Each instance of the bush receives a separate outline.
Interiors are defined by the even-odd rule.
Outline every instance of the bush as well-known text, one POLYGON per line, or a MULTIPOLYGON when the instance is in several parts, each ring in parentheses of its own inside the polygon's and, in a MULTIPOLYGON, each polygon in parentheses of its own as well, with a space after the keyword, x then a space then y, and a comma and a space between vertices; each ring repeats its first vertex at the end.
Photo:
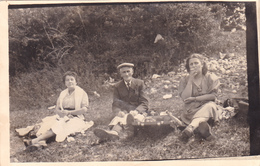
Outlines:
POLYGON ((229 32, 219 32, 212 34, 212 36, 213 40, 209 41, 208 45, 207 46, 207 54, 212 55, 220 53, 218 52, 225 53, 234 53, 236 52, 240 54, 241 55, 246 55, 246 35, 245 31, 241 30, 231 33, 229 32))
MULTIPOLYGON (((166 69, 162 69, 157 72, 165 72, 170 66, 179 64, 175 60, 180 61, 192 52, 204 52, 211 33, 216 30, 218 26, 215 21, 213 13, 209 11, 205 3, 152 3, 150 4, 141 4, 123 5, 119 4, 107 5, 95 5, 47 8, 33 8, 11 9, 9 13, 10 37, 10 63, 15 64, 10 66, 11 76, 14 76, 22 72, 28 72, 32 68, 37 70, 41 70, 48 66, 58 68, 63 64, 63 58, 69 56, 73 56, 75 50, 80 53, 82 59, 85 61, 86 55, 92 55, 93 62, 87 64, 94 70, 98 70, 98 73, 107 72, 106 69, 110 68, 109 74, 115 72, 115 65, 126 60, 136 63, 140 67, 146 62, 158 69, 157 65, 164 66, 166 65, 166 69), (155 45, 154 40, 157 34, 161 34, 165 40, 155 45), (102 69, 95 64, 103 64, 102 69)), ((82 66, 86 66, 83 62, 82 66)), ((147 74, 151 74, 148 70, 147 74)))
MULTIPOLYGON (((37 105, 43 101, 47 101, 51 94, 56 94, 56 91, 62 87, 62 82, 56 80, 61 74, 68 70, 76 71, 80 77, 82 83, 82 87, 90 91, 99 89, 102 84, 111 77, 116 80, 120 79, 117 73, 116 66, 123 62, 130 62, 134 63, 136 67, 134 76, 144 78, 155 73, 158 74, 166 73, 170 71, 177 71, 179 64, 190 54, 196 52, 211 55, 218 53, 220 51, 238 51, 240 46, 244 45, 243 41, 240 42, 243 32, 234 34, 221 33, 219 28, 221 21, 218 15, 225 10, 218 12, 211 10, 212 5, 204 3, 140 3, 138 4, 116 4, 75 6, 22 8, 18 9, 10 9, 9 16, 9 39, 10 48, 9 52, 10 70, 10 88, 11 104, 14 104, 17 98, 19 104, 26 101, 27 105, 37 105), (159 33, 164 39, 154 43, 155 38, 159 33), (231 39, 235 36, 235 40, 231 39)), ((220 4, 217 8, 221 8, 220 4)))

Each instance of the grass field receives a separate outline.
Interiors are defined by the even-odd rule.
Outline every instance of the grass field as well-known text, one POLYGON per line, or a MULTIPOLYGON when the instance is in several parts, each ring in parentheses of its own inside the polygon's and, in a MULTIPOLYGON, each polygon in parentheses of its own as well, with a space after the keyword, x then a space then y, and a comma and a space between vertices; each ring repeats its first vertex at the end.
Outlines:
MULTIPOLYGON (((168 131, 163 133, 163 128, 158 128, 153 130, 138 132, 135 137, 122 139, 117 141, 103 143, 95 145, 97 138, 93 133, 94 127, 107 128, 107 125, 111 119, 112 87, 99 91, 100 97, 89 94, 90 102, 90 106, 88 112, 87 120, 93 120, 95 124, 83 134, 78 134, 74 137, 75 141, 69 142, 65 141, 61 143, 50 141, 47 147, 33 152, 24 151, 22 140, 15 131, 15 129, 32 125, 48 115, 53 115, 53 111, 47 109, 48 105, 43 104, 42 108, 30 110, 10 110, 10 153, 11 162, 77 162, 100 161, 129 161, 152 160, 177 159, 206 158, 248 156, 250 151, 249 132, 249 126, 247 123, 245 114, 241 114, 230 119, 223 120, 217 125, 213 126, 213 132, 217 138, 215 141, 209 142, 203 140, 196 134, 186 145, 177 139, 179 131, 174 130, 168 131)), ((183 73, 178 73, 175 75, 164 75, 155 79, 149 78, 145 79, 147 87, 147 93, 150 98, 150 109, 158 113, 167 110, 177 117, 180 115, 183 102, 178 96, 177 91, 178 81, 183 73), (172 94, 172 98, 168 99, 163 99, 164 94, 172 94)), ((241 94, 238 90, 235 94, 229 86, 221 86, 221 93, 218 99, 223 102, 225 99, 236 96, 241 94)), ((222 78, 222 84, 226 80, 222 78)))

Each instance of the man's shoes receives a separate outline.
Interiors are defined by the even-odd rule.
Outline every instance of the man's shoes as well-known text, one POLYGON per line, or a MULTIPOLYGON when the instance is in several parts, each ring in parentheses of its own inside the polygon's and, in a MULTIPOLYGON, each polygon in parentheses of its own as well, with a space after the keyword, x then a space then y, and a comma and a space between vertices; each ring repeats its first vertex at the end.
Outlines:
POLYGON ((25 151, 30 152, 32 152, 38 150, 39 148, 43 148, 44 146, 48 146, 47 145, 45 141, 41 141, 36 144, 32 144, 32 141, 27 139, 24 139, 23 141, 26 148, 25 147, 25 151))
POLYGON ((102 140, 115 140, 119 139, 119 136, 117 132, 112 130, 108 131, 110 130, 99 129, 95 129, 94 132, 94 134, 102 140))
POLYGON ((208 141, 211 141, 216 139, 214 135, 212 133, 211 128, 207 122, 201 122, 199 125, 198 130, 202 137, 203 138, 208 141))
POLYGON ((180 141, 185 142, 183 143, 187 143, 189 140, 189 138, 193 136, 193 133, 192 126, 188 126, 180 133, 182 134, 178 137, 180 141))
POLYGON ((32 141, 29 139, 24 139, 23 142, 26 148, 27 147, 29 146, 32 145, 32 141))

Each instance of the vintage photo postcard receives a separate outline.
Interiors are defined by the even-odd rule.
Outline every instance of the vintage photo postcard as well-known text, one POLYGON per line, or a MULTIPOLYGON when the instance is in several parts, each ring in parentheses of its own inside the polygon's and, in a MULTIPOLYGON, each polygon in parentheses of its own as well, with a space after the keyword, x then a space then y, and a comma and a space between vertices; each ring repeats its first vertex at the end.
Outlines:
POLYGON ((1 152, 1 165, 118 165, 197 164, 205 163, 212 165, 230 164, 245 165, 259 165, 260 142, 259 81, 258 39, 259 31, 259 5, 257 1, 76 1, 0 1, 1 9, 1 64, 1 111, 0 132, 1 152))

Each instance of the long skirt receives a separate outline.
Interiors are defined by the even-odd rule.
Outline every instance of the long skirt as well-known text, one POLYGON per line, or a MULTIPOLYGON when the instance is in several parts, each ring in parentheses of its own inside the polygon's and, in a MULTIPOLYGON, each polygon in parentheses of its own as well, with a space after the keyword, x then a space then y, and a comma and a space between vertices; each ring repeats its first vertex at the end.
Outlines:
POLYGON ((211 101, 209 102, 208 102, 199 107, 195 108, 192 108, 188 110, 184 110, 184 111, 181 116, 182 121, 187 124, 191 123, 192 120, 196 118, 206 118, 210 119, 211 117, 214 121, 218 121, 222 118, 221 117, 222 110, 220 110, 216 103, 211 101))

